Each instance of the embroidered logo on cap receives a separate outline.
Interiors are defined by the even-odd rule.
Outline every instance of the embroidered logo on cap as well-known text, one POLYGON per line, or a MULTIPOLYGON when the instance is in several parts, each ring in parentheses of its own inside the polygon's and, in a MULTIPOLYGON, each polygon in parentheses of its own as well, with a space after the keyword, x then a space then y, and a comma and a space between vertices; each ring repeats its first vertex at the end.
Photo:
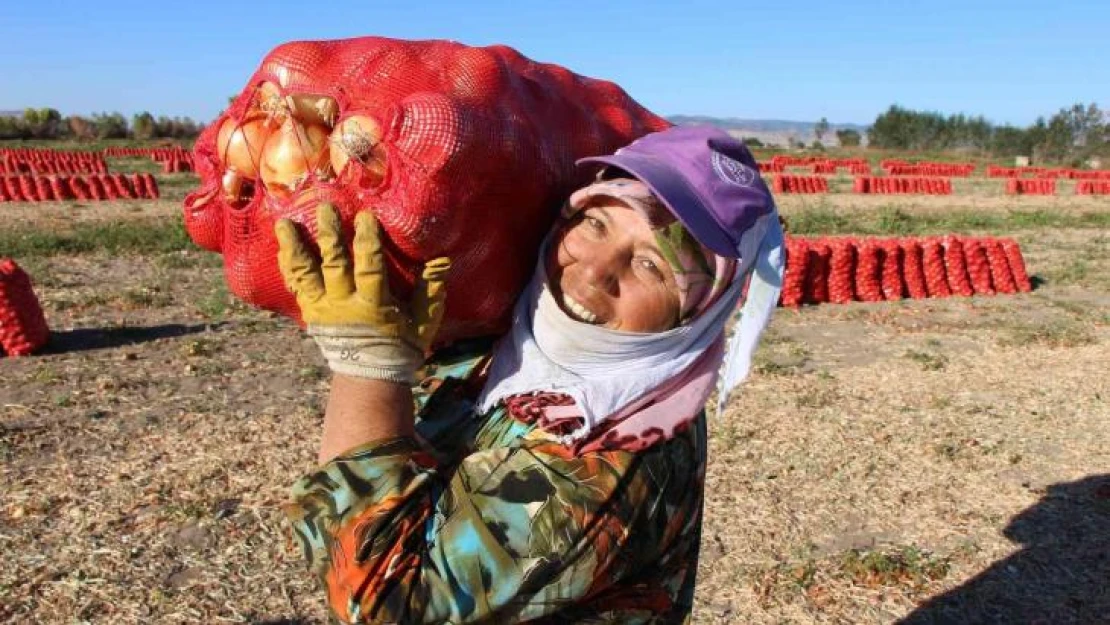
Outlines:
POLYGON ((756 172, 751 168, 742 163, 719 152, 713 151, 711 159, 713 168, 719 178, 733 185, 744 187, 750 187, 755 182, 756 172))

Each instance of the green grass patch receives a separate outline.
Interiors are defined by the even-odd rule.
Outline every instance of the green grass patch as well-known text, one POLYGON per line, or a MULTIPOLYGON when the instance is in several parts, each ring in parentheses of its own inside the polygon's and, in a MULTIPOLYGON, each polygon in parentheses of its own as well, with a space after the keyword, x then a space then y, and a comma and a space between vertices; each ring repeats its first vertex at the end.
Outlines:
POLYGON ((71 228, 64 231, 0 229, 0 248, 6 256, 46 257, 61 254, 79 254, 105 252, 114 254, 133 253, 160 253, 199 249, 189 238, 181 221, 177 219, 150 220, 76 224, 71 228))
POLYGON ((902 586, 919 587, 928 582, 943 579, 950 571, 950 562, 945 558, 938 557, 913 547, 904 547, 899 549, 888 551, 865 551, 851 550, 844 554, 840 563, 840 572, 855 584, 870 587, 881 587, 902 586))
POLYGON ((1073 321, 1056 321, 1034 324, 1020 324, 1012 326, 1007 334, 998 340, 1000 345, 1016 347, 1037 344, 1053 347, 1071 348, 1096 343, 1097 338, 1092 330, 1086 326, 1073 321))

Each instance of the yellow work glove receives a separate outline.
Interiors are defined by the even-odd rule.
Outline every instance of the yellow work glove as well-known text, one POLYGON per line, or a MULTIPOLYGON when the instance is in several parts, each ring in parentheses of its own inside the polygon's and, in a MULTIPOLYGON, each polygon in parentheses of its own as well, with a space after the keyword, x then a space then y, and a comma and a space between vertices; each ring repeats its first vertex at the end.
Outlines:
POLYGON ((315 339, 331 369, 338 373, 411 385, 442 320, 446 295, 445 280, 450 267, 449 258, 438 258, 426 263, 407 311, 399 306, 390 293, 385 272, 377 221, 369 211, 356 214, 353 247, 353 269, 342 243, 340 219, 332 205, 322 203, 317 210, 318 238, 321 262, 317 262, 305 247, 293 223, 287 219, 278 220, 274 228, 279 247, 279 267, 286 286, 295 296, 309 335, 315 339))

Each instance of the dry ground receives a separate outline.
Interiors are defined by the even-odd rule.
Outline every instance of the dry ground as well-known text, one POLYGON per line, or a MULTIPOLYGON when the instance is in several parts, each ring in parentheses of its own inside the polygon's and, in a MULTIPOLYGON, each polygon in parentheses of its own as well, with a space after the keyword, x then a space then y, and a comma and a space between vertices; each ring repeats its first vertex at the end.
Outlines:
MULTIPOLYGON (((778 313, 758 356, 758 370, 728 410, 714 421, 696 623, 757 623, 1015 622, 1110 623, 1110 375, 1110 229, 1089 226, 1014 228, 1040 286, 1032 295, 816 307, 778 313)), ((237 305, 226 295, 216 257, 197 250, 131 256, 94 253, 16 258, 31 270, 55 336, 48 353, 27 359, 0 359, 0 621, 48 623, 219 622, 317 623, 324 618, 321 597, 303 568, 278 508, 294 478, 312 466, 327 373, 314 347, 289 322, 237 305)), ((814 208, 862 217, 892 208, 909 215, 967 210, 988 214, 1035 210, 1079 214, 1110 211, 1110 199, 995 197, 986 192, 962 198, 781 197, 783 213, 796 216, 814 208)), ((77 221, 176 219, 177 203, 170 201, 105 205, 4 205, 0 228, 63 230, 77 221)))

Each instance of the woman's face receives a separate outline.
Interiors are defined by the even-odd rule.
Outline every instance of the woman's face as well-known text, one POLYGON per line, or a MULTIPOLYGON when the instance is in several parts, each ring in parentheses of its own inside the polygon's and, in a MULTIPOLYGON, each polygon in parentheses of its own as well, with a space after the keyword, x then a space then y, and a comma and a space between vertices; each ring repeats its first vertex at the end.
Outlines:
POLYGON ((640 214, 616 200, 602 199, 600 203, 580 211, 561 233, 549 251, 547 262, 548 281, 557 302, 568 315, 579 321, 625 332, 647 333, 665 331, 678 325, 680 310, 679 293, 672 270, 661 254, 649 224, 640 214))

